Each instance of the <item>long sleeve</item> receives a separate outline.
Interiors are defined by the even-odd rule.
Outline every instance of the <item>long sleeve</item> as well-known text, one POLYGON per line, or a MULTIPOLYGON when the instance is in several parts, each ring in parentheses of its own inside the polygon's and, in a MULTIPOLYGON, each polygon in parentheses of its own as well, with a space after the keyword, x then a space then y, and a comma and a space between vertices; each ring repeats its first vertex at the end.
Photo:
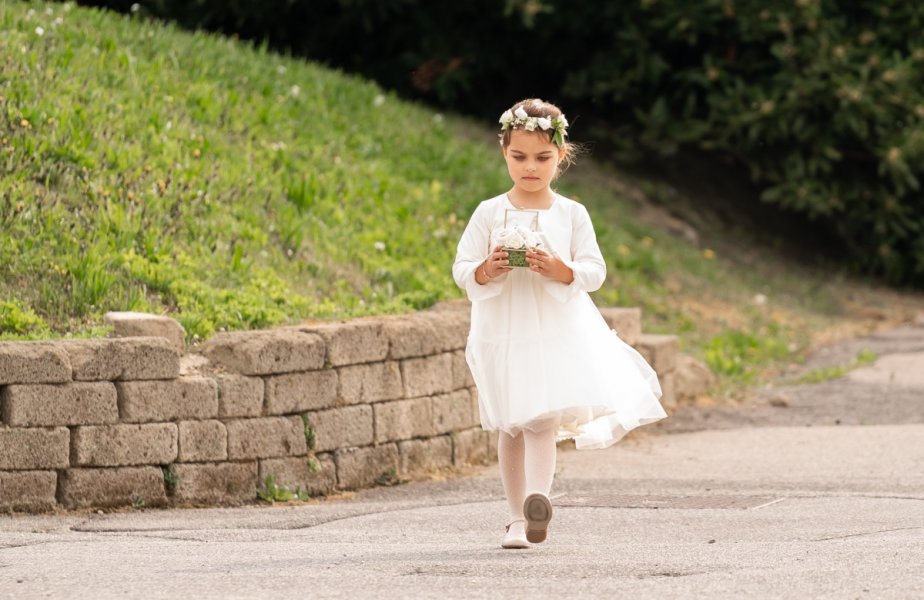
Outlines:
POLYGON ((482 285, 475 280, 475 271, 490 253, 492 216, 486 202, 482 202, 476 209, 468 223, 458 244, 456 257, 452 269, 454 279, 458 286, 466 291, 469 300, 474 301, 484 300, 499 295, 503 288, 503 284, 507 277, 506 272, 482 285))
POLYGON ((605 280, 606 274, 606 264, 598 245, 590 217, 585 207, 579 204, 573 204, 572 213, 571 260, 558 256, 573 272, 574 280, 569 284, 548 280, 544 282, 545 289, 555 298, 562 302, 567 302, 580 292, 593 292, 600 288, 605 280))

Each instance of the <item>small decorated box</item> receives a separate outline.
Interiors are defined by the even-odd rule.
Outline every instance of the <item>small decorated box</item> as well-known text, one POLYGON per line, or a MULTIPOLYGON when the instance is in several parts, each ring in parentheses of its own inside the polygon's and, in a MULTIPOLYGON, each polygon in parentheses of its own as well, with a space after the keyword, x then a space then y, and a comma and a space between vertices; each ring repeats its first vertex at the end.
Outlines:
POLYGON ((493 234, 493 246, 500 246, 508 255, 508 267, 525 268, 529 266, 525 256, 528 251, 542 246, 542 239, 538 231, 538 211, 515 209, 508 209, 505 214, 504 227, 493 234))
POLYGON ((525 255, 528 250, 527 248, 520 248, 502 247, 502 250, 506 251, 508 255, 507 259, 509 267, 528 267, 528 264, 526 260, 525 255))

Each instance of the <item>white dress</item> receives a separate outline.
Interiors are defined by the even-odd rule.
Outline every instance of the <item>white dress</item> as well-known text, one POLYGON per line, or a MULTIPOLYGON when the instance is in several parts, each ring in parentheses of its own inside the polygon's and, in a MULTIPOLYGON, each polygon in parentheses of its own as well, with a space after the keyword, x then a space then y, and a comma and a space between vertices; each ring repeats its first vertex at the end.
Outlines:
POLYGON ((547 428, 550 418, 558 427, 559 439, 574 438, 577 449, 607 448, 635 427, 667 417, 660 403, 661 389, 656 374, 639 353, 620 339, 607 325, 588 294, 603 284, 606 270, 589 215, 583 205, 557 194, 550 208, 539 211, 539 228, 550 250, 572 268, 575 280, 570 284, 553 281, 526 268, 516 268, 480 286, 475 280, 475 271, 491 251, 491 232, 504 227, 506 210, 515 208, 505 194, 481 202, 469 221, 459 243, 453 269, 454 279, 472 301, 471 326, 465 355, 478 390, 481 422, 485 430, 500 430, 514 435, 524 429, 547 428))

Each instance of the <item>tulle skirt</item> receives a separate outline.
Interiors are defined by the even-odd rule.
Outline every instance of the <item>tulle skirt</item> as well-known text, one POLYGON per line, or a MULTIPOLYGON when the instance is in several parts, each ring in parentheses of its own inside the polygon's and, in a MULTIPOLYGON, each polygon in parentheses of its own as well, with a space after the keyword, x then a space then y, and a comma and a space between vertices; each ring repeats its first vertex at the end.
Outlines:
MULTIPOLYGON (((577 449, 607 448, 634 428, 667 417, 659 401, 662 393, 656 374, 640 354, 609 328, 587 294, 581 293, 564 303, 536 289, 535 282, 515 280, 508 282, 514 292, 473 304, 472 327, 466 350, 466 358, 478 389, 481 424, 485 430, 500 430, 514 435, 523 430, 557 426, 559 439, 573 438, 577 449)), ((525 273, 512 272, 508 276, 520 279, 525 273)))

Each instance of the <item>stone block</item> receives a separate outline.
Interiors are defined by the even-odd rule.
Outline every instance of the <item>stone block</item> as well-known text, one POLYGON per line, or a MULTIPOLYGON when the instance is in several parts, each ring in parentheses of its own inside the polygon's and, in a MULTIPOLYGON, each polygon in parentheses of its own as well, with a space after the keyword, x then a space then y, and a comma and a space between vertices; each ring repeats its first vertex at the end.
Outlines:
POLYGON ((70 381, 72 377, 72 370, 70 360, 61 343, 35 342, 0 342, 0 385, 19 383, 61 383, 70 381))
POLYGON ((677 408, 677 400, 675 380, 675 371, 663 374, 659 374, 658 378, 662 391, 662 396, 659 401, 666 411, 672 411, 677 408))
POLYGON ((338 488, 347 490, 370 487, 376 484, 380 478, 391 478, 397 473, 399 453, 396 444, 392 443, 372 447, 341 449, 334 452, 334 460, 337 468, 338 488))
POLYGON ((500 432, 496 430, 492 431, 484 432, 487 444, 487 459, 489 463, 497 462, 498 458, 498 439, 500 432))
POLYGON ((0 512, 14 511, 37 512, 52 510, 57 505, 56 496, 57 473, 53 471, 0 471, 0 512))
POLYGON ((439 310, 416 313, 415 317, 430 323, 435 331, 436 352, 449 352, 465 348, 470 328, 470 310, 439 310))
POLYGON ((326 343, 322 337, 316 334, 302 332, 295 329, 284 328, 271 330, 222 333, 215 336, 203 345, 202 353, 214 363, 222 366, 234 372, 246 375, 265 375, 314 370, 323 368, 326 360, 326 343))
POLYGON ((225 424, 228 436, 228 459, 233 460, 256 459, 306 455, 308 451, 305 438, 304 425, 300 417, 265 417, 227 421, 225 424))
POLYGON ((257 487, 257 461, 243 462, 201 463, 196 464, 186 463, 175 464, 170 467, 171 478, 174 482, 171 486, 171 496, 174 501, 215 504, 238 504, 255 500, 257 487))
POLYGON ((676 359, 678 352, 678 336, 672 335, 642 334, 634 346, 659 375, 673 371, 676 366, 676 359))
POLYGON ((218 386, 219 416, 223 418, 238 417, 255 417, 263 414, 265 384, 263 378, 224 373, 216 376, 216 381, 218 386))
POLYGON ((111 382, 87 382, 85 383, 53 384, 15 384, 0 388, 0 410, 2 421, 11 426, 58 426, 100 424, 114 423, 118 421, 118 411, 116 389, 111 382))
POLYGON ((213 373, 216 369, 206 357, 199 354, 183 354, 180 358, 180 376, 195 375, 208 375, 213 373))
POLYGON ((454 390, 457 390, 474 386, 474 381, 469 367, 467 363, 464 350, 460 350, 452 353, 452 386, 454 390))
POLYGON ((404 398, 404 390, 399 362, 394 361, 386 361, 338 368, 339 384, 339 401, 344 404, 372 403, 387 400, 404 398))
POLYGON ((453 462, 453 445, 450 436, 444 435, 427 439, 402 441, 398 444, 399 454, 399 471, 406 474, 428 472, 452 466, 453 462))
POLYGON ((75 466, 95 466, 99 467, 112 466, 159 465, 172 463, 178 456, 178 432, 177 425, 173 423, 153 423, 136 425, 126 424, 99 426, 83 426, 75 428, 71 442, 71 451, 72 461, 75 466))
POLYGON ((204 421, 182 421, 178 423, 179 442, 178 447, 178 462, 197 462, 222 461, 227 459, 227 432, 224 424, 216 420, 206 420, 204 421))
POLYGON ((65 426, 54 428, 0 428, 0 470, 35 470, 66 469, 69 465, 69 448, 70 432, 65 426))
POLYGON ((103 317, 104 323, 113 326, 113 336, 118 337, 160 337, 168 340, 175 349, 182 354, 185 350, 185 331, 181 324, 175 320, 166 316, 135 312, 107 312, 103 317))
POLYGON ((314 450, 321 452, 341 448, 367 445, 372 443, 374 438, 373 421, 373 408, 368 405, 358 405, 316 412, 307 414, 308 423, 314 432, 314 450))
POLYGON ((431 322, 422 320, 414 316, 393 316, 383 317, 383 327, 389 341, 389 358, 394 360, 432 355, 438 351, 437 334, 436 330, 431 322))
POLYGON ((678 401, 691 400, 696 398, 707 391, 716 381, 716 377, 706 364, 686 354, 680 353, 677 358, 677 366, 674 372, 675 394, 678 401))
POLYGON ((468 388, 447 394, 432 397, 432 409, 434 429, 435 433, 446 433, 452 431, 458 431, 471 428, 476 424, 472 408, 472 396, 468 388))
POLYGON ((633 346, 638 342, 639 338, 642 334, 641 323, 641 308, 604 307, 599 309, 600 312, 608 326, 616 331, 619 337, 626 343, 633 346))
POLYGON ((474 424, 481 424, 481 410, 477 387, 471 387, 469 391, 471 398, 473 421, 474 424))
POLYGON ((172 379, 179 375, 180 367, 180 354, 165 338, 151 337, 135 337, 131 338, 70 340, 63 346, 67 352, 73 369, 73 379, 80 381, 122 381, 172 379))
POLYGON ((327 345, 327 358, 330 365, 335 367, 360 363, 366 363, 384 360, 388 356, 389 344, 389 338, 380 319, 367 318, 335 323, 328 323, 300 326, 299 331, 320 335, 325 341, 327 345))
POLYGON ((336 467, 332 456, 328 454, 314 456, 267 459, 259 461, 259 486, 264 486, 268 475, 273 475, 276 484, 284 486, 293 491, 301 491, 311 496, 327 495, 333 492, 337 487, 336 467))
POLYGON ((148 507, 166 505, 166 499, 163 470, 155 465, 142 467, 96 468, 73 468, 61 473, 59 500, 64 507, 71 509, 94 507, 110 507, 128 505, 148 507))
POLYGON ((435 433, 432 417, 431 398, 416 398, 416 399, 393 401, 373 405, 374 410, 375 438, 376 443, 401 440, 417 437, 429 437, 435 433))
POLYGON ((335 405, 338 392, 338 380, 337 371, 330 369, 266 377, 265 382, 265 405, 266 413, 271 415, 288 414, 311 410, 328 408, 335 405))
POLYGON ((401 368, 406 397, 413 397, 433 395, 452 391, 453 386, 452 363, 452 354, 444 353, 433 356, 401 360, 401 368))
POLYGON ((489 462, 488 451, 488 434, 480 428, 474 428, 467 430, 453 433, 451 437, 453 441, 453 463, 458 466, 463 465, 481 465, 489 462))
POLYGON ((168 421, 187 419, 199 420, 218 417, 218 394, 215 380, 202 376, 190 376, 172 380, 158 381, 142 381, 120 382, 116 384, 121 420, 130 423, 168 421))

